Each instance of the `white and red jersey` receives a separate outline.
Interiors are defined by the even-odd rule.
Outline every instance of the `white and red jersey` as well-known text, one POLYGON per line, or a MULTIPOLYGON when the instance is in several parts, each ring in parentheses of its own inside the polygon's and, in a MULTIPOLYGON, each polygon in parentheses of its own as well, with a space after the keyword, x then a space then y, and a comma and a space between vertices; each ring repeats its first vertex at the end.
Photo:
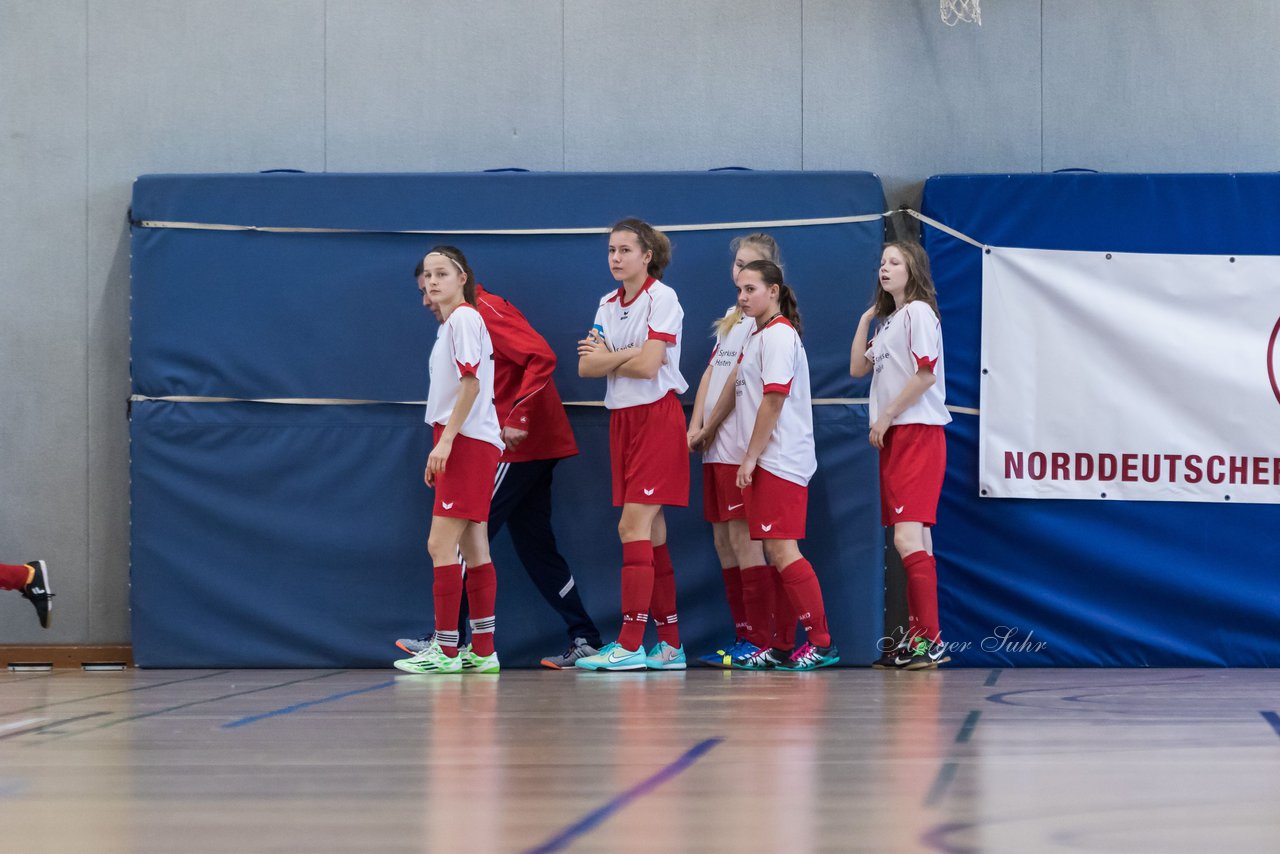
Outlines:
POLYGON ((494 364, 492 343, 483 320, 475 308, 466 302, 458 306, 440 326, 430 357, 430 383, 424 420, 429 424, 447 425, 458 399, 462 375, 473 375, 479 380, 479 393, 459 432, 459 434, 503 448, 494 399, 494 364))
POLYGON ((870 393, 870 421, 874 423, 880 414, 902 391, 908 381, 924 366, 932 369, 936 382, 914 403, 892 420, 892 425, 911 424, 945 425, 953 420, 945 406, 945 379, 942 337, 939 318, 926 302, 910 301, 881 322, 865 354, 874 365, 870 393))
MULTIPOLYGON (((738 364, 738 360, 747 341, 756 328, 753 318, 741 315, 739 321, 724 334, 717 336, 710 360, 711 373, 708 378, 707 391, 704 401, 704 419, 712 412, 734 367, 738 364)), ((731 412, 718 429, 714 440, 703 453, 703 463, 740 464, 744 458, 750 435, 742 435, 731 412)))
POLYGON ((679 369, 682 333, 683 313, 676 291, 650 276, 630 303, 624 302, 624 288, 606 294, 601 300, 595 318, 595 324, 610 350, 616 351, 630 347, 641 348, 648 340, 660 340, 666 344, 666 356, 654 379, 619 377, 612 373, 607 378, 605 404, 610 410, 654 403, 671 391, 681 394, 689 387, 679 369))
POLYGON ((733 417, 745 443, 749 443, 754 430, 757 415, 766 393, 779 392, 786 396, 776 425, 758 460, 758 466, 781 478, 805 487, 816 470, 816 460, 809 372, 807 358, 799 336, 787 318, 779 315, 749 336, 740 359, 736 391, 736 403, 733 417))

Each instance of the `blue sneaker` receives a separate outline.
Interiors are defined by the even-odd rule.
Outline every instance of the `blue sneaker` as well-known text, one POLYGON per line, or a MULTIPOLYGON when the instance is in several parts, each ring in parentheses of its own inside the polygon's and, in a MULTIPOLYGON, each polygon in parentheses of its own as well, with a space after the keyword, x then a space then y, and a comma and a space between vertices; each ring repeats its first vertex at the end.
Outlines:
POLYGON ((673 647, 664 641, 659 641, 649 652, 645 659, 646 669, 657 670, 685 670, 687 666, 686 658, 683 646, 673 647))
POLYGON ((710 666, 722 669, 731 669, 733 658, 741 652, 743 643, 747 643, 746 638, 736 638, 732 644, 722 649, 718 649, 713 653, 706 654, 699 657, 699 661, 710 666))
POLYGON ((616 642, 612 642, 601 648, 597 654, 580 658, 574 662, 574 667, 590 670, 647 670, 646 657, 643 648, 632 651, 626 649, 616 642))
POLYGON ((740 644, 736 645, 735 650, 730 663, 732 668, 738 668, 744 663, 762 650, 749 641, 743 640, 740 644))

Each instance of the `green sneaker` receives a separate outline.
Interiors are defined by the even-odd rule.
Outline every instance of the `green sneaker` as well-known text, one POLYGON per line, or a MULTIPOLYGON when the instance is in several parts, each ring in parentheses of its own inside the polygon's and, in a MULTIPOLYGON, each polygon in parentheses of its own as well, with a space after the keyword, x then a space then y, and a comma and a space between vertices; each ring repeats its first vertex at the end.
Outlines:
POLYGON ((500 670, 499 660, 496 651, 488 656, 482 656, 470 651, 465 654, 464 667, 470 672, 481 674, 497 674, 500 670))
POLYGON ((435 674, 460 673, 464 665, 464 656, 461 652, 456 656, 452 657, 445 655, 437 643, 433 640, 429 646, 421 652, 409 658, 395 661, 393 666, 403 671, 416 674, 435 674))
POLYGON ((946 653, 946 647, 940 642, 932 643, 923 637, 912 642, 909 649, 910 653, 910 659, 901 669, 912 670, 935 669, 940 664, 950 661, 950 657, 946 653))

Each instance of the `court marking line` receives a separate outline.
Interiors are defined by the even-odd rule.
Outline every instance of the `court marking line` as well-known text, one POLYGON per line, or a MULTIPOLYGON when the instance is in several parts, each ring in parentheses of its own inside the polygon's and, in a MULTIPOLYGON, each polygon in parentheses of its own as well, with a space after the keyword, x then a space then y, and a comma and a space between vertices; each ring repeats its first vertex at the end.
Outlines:
MULTIPOLYGON (((38 711, 54 707, 140 691, 181 683, 202 680, 231 672, 223 670, 210 673, 206 673, 195 676, 144 685, 132 688, 118 690, 76 698, 33 706, 4 713, 5 714, 21 714, 38 711)), ((65 671, 71 674, 75 671, 65 671)))
POLYGON ((58 726, 110 714, 106 711, 99 711, 77 716, 50 721, 47 723, 0 735, 0 740, 4 740, 30 734, 42 732, 58 726))
POLYGON ((1277 735, 1280 735, 1280 714, 1274 711, 1261 711, 1260 714, 1271 726, 1275 731, 1277 735))
POLYGON ((948 761, 942 765, 924 801, 926 807, 936 806, 945 796, 946 790, 953 780, 958 770, 958 763, 954 761, 948 761))
POLYGON ((49 719, 41 717, 39 718, 30 718, 5 724, 0 724, 0 733, 12 729, 19 729, 25 727, 30 724, 40 723, 49 719))
POLYGON ((1002 672, 1001 668, 994 668, 988 676, 984 684, 987 687, 994 686, 1002 672))
POLYGON ((347 670, 339 670, 333 672, 303 678, 204 699, 197 700, 158 710, 134 715, 105 723, 98 726, 55 737, 41 743, 83 734, 191 707, 275 689, 343 674, 347 670))
POLYGON ((955 738, 955 743, 967 743, 971 736, 981 714, 980 710, 972 710, 969 713, 957 734, 955 738))
MULTIPOLYGON (((957 774, 960 764, 954 760, 947 760, 940 768, 924 799, 924 806, 929 807, 935 806, 945 798, 947 790, 957 774)), ((981 714, 980 710, 974 709, 969 712, 956 734, 954 741, 957 745, 968 743, 975 729, 981 714)))
POLYGON ((570 825, 538 846, 526 850, 524 854, 547 854, 563 850, 578 837, 588 832, 633 801, 649 793, 665 782, 686 770, 712 749, 726 739, 715 737, 701 741, 678 758, 649 777, 616 796, 575 823, 570 825))
POLYGON ((233 729, 267 719, 293 713, 302 709, 331 702, 353 696, 383 689, 396 684, 395 680, 389 680, 379 684, 342 692, 318 699, 298 703, 270 711, 248 716, 221 725, 222 729, 233 729))

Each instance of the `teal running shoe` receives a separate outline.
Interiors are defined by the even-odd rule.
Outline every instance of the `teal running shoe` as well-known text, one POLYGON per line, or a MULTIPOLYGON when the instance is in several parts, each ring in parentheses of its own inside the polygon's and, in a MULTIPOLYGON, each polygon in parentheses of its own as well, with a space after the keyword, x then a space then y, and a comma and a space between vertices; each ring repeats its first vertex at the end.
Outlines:
POLYGON ((612 642, 601 648, 597 654, 580 658, 575 661, 574 667, 590 670, 614 670, 619 671, 647 669, 645 652, 642 648, 632 651, 625 648, 616 642, 612 642))
POLYGON ((673 647, 664 641, 659 641, 649 652, 645 659, 646 668, 652 670, 685 670, 687 666, 686 658, 683 646, 673 647))

